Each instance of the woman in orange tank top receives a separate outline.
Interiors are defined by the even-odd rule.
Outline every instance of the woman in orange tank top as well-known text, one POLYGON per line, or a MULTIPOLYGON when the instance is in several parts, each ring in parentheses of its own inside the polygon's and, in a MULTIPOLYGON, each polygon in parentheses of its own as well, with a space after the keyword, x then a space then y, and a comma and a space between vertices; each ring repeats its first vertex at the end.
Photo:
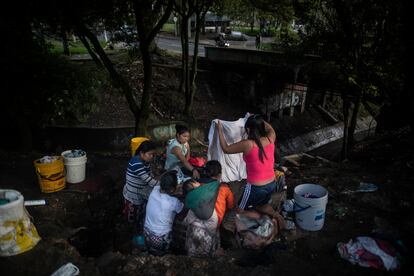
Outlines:
POLYGON ((247 183, 243 195, 238 204, 239 211, 244 210, 256 210, 274 217, 277 215, 275 211, 270 205, 271 199, 271 194, 275 191, 276 185, 274 171, 274 154, 276 134, 273 128, 269 123, 265 122, 261 116, 256 114, 249 117, 245 123, 245 127, 248 138, 230 145, 228 145, 224 137, 220 120, 216 125, 219 136, 220 144, 224 153, 229 154, 243 153, 243 157, 246 162, 247 176, 247 183))

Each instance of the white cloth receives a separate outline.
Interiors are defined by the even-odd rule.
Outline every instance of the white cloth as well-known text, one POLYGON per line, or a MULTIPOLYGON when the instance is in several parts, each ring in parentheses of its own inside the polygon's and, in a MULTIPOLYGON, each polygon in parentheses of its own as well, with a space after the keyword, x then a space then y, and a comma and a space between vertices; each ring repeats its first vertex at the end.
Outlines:
POLYGON ((169 233, 172 229, 172 227, 176 214, 180 212, 183 208, 184 204, 175 197, 160 192, 160 186, 155 186, 150 194, 146 208, 146 215, 145 219, 144 228, 157 235, 162 236, 169 233))
POLYGON ((341 257, 349 261, 354 264, 358 264, 364 267, 371 267, 376 262, 372 258, 372 256, 368 255, 369 258, 366 257, 366 252, 368 252, 373 255, 374 255, 382 261, 384 267, 387 271, 394 270, 400 267, 400 263, 395 252, 391 253, 393 250, 388 249, 388 253, 378 246, 376 240, 370 237, 364 236, 359 236, 354 242, 352 239, 347 243, 338 243, 337 247, 341 257))
MULTIPOLYGON (((243 159, 243 153, 233 154, 225 154, 220 145, 218 133, 216 130, 217 119, 212 121, 208 137, 209 141, 208 156, 208 160, 218 160, 222 166, 222 181, 225 182, 238 181, 247 178, 246 165, 243 159)), ((220 120, 222 127, 225 140, 229 145, 240 141, 246 137, 246 134, 244 126, 246 121, 250 114, 246 113, 245 117, 235 121, 224 121, 220 120)))

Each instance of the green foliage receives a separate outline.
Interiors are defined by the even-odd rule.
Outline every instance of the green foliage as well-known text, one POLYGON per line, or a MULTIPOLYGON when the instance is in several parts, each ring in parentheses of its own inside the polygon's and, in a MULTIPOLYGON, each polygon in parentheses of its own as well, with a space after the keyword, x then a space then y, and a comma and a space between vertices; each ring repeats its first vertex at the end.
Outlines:
MULTIPOLYGON (((73 54, 88 54, 87 50, 84 46, 81 41, 75 41, 77 42, 70 41, 69 44, 70 53, 73 54)), ((48 42, 50 46, 50 50, 52 53, 63 54, 63 46, 61 41, 53 40, 48 40, 48 42)), ((103 47, 107 46, 105 41, 100 41, 100 43, 103 47)))
MULTIPOLYGON (((297 8, 305 27, 302 37, 304 41, 303 47, 321 55, 325 61, 335 65, 340 80, 335 88, 341 91, 342 98, 354 103, 358 107, 361 101, 368 112, 375 116, 378 109, 380 113, 376 116, 377 122, 377 130, 388 128, 397 128, 408 123, 414 126, 412 112, 414 104, 410 95, 412 91, 409 78, 413 75, 408 68, 412 63, 409 59, 412 53, 409 32, 411 30, 408 7, 406 1, 369 0, 352 0, 348 1, 330 0, 316 1, 301 1, 297 8)), ((355 126, 358 108, 354 108, 350 129, 351 133, 355 126)), ((349 139, 352 143, 352 134, 349 139)))
POLYGON ((302 36, 304 40, 303 47, 321 54, 325 60, 333 63, 344 76, 345 84, 361 92, 374 96, 380 94, 383 99, 390 98, 401 90, 402 66, 401 52, 404 36, 401 32, 401 4, 388 1, 368 1, 354 0, 352 1, 305 1, 299 9, 306 28, 302 36))
POLYGON ((260 33, 260 31, 259 27, 254 27, 252 32, 251 27, 239 25, 232 25, 232 30, 237 31, 239 31, 247 35, 251 36, 255 36, 260 33))
POLYGON ((128 60, 131 62, 140 58, 141 56, 141 52, 139 51, 139 47, 135 46, 134 46, 127 48, 128 60))
POLYGON ((29 121, 34 125, 52 124, 58 121, 62 121, 74 123, 78 123, 86 120, 89 112, 96 110, 97 95, 98 91, 106 81, 102 73, 97 70, 95 64, 79 64, 71 62, 61 55, 44 51, 32 57, 25 62, 30 63, 33 73, 32 77, 26 85, 31 88, 26 93, 23 105, 29 112, 30 116, 29 121))
POLYGON ((83 64, 75 64, 68 61, 59 56, 51 55, 45 61, 46 70, 44 71, 44 75, 39 76, 40 79, 47 77, 48 81, 42 90, 34 100, 38 102, 38 106, 42 108, 40 111, 42 115, 42 122, 51 123, 62 120, 71 123, 78 123, 86 120, 90 112, 94 111, 97 107, 96 103, 98 99, 97 94, 102 87, 105 81, 103 74, 96 70, 96 65, 86 66, 83 64))
POLYGON ((175 23, 165 23, 162 28, 161 31, 172 33, 176 32, 175 31, 175 23))
POLYGON ((283 28, 278 28, 275 33, 275 37, 274 42, 272 45, 273 50, 287 51, 291 51, 298 47, 301 40, 298 34, 298 33, 293 30, 292 29, 290 25, 288 25, 283 28))

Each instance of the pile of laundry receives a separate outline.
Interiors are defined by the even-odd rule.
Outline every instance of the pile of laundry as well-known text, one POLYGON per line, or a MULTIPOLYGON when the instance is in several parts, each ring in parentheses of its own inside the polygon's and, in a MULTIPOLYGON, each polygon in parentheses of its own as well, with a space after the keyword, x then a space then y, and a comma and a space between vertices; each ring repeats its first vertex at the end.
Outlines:
POLYGON ((347 260, 353 264, 358 264, 363 267, 370 267, 390 271, 399 269, 401 266, 402 257, 401 250, 402 245, 398 245, 399 249, 389 241, 382 239, 365 236, 361 236, 352 241, 352 239, 347 243, 338 243, 337 248, 339 253, 342 258, 347 260))

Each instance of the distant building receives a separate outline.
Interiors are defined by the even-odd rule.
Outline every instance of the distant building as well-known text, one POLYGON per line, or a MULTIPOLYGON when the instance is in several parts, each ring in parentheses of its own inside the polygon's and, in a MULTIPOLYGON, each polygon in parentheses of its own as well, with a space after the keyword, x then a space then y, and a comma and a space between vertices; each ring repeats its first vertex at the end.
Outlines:
MULTIPOLYGON (((231 19, 226 16, 219 16, 211 12, 207 12, 205 16, 204 29, 205 32, 225 32, 225 31, 230 25, 231 19)), ((191 18, 191 28, 194 29, 195 25, 195 16, 194 14, 191 18)))

